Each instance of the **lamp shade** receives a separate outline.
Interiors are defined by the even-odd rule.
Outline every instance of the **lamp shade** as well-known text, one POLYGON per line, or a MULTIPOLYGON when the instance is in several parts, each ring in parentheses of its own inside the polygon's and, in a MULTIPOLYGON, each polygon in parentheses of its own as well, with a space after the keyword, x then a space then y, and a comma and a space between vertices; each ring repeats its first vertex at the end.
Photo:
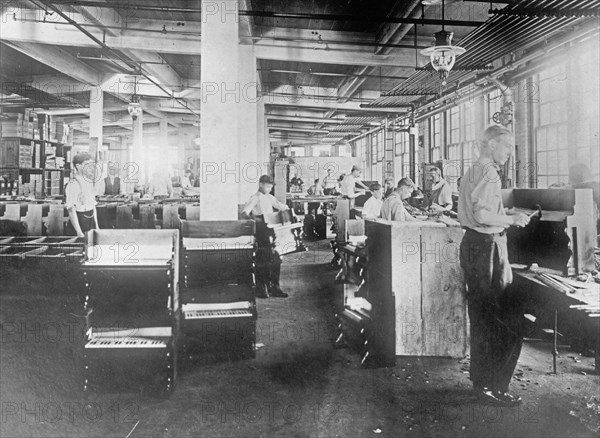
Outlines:
POLYGON ((436 42, 435 46, 421 50, 421 54, 429 57, 433 68, 440 73, 444 85, 449 72, 455 64, 456 56, 465 53, 465 49, 457 46, 452 46, 451 42, 453 35, 453 33, 442 30, 435 34, 436 42))

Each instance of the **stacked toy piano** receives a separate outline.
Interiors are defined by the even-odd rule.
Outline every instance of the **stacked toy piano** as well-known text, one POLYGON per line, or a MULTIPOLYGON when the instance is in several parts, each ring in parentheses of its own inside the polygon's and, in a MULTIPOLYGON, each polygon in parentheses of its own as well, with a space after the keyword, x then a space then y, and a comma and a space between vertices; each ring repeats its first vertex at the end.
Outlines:
POLYGON ((182 294, 182 329, 183 347, 186 358, 193 360, 213 358, 233 359, 254 357, 256 337, 256 314, 254 268, 255 246, 254 235, 254 221, 182 221, 183 246, 182 251, 185 289, 182 294))
POLYGON ((176 345, 178 329, 179 313, 178 281, 179 275, 179 230, 92 230, 86 235, 85 256, 82 267, 86 290, 85 309, 87 316, 87 340, 84 357, 84 391, 97 390, 142 390, 167 395, 172 391, 175 383, 177 364, 176 345))

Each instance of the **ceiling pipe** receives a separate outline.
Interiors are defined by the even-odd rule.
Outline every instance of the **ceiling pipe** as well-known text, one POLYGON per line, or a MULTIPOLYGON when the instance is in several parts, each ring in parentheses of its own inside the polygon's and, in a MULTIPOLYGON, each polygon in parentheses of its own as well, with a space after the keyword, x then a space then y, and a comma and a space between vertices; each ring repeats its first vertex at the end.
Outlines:
MULTIPOLYGON (((507 88, 512 93, 509 87, 496 79, 507 73, 515 70, 522 65, 542 57, 566 44, 578 39, 583 38, 588 34, 596 32, 600 29, 598 25, 594 25, 590 28, 586 28, 581 32, 563 39, 552 47, 541 52, 535 52, 528 54, 517 60, 506 65, 497 70, 491 75, 487 75, 472 82, 472 84, 465 84, 483 87, 492 79, 496 80, 500 83, 502 88, 507 88)), ((418 122, 451 108, 457 105, 456 101, 417 115, 415 120, 418 122)), ((450 93, 422 106, 438 105, 450 97, 450 93)), ((487 90, 482 90, 476 94, 481 94, 487 90)), ((466 93, 471 97, 473 94, 466 93)), ((463 97, 459 102, 465 99, 463 97)), ((453 93, 460 91, 456 90, 453 93)))
POLYGON ((295 13, 283 13, 270 11, 239 10, 239 16, 247 16, 278 19, 315 20, 342 21, 354 21, 384 23, 417 24, 430 25, 462 26, 469 27, 477 27, 484 24, 485 22, 469 20, 444 20, 436 19, 387 17, 383 16, 360 15, 338 14, 295 13))

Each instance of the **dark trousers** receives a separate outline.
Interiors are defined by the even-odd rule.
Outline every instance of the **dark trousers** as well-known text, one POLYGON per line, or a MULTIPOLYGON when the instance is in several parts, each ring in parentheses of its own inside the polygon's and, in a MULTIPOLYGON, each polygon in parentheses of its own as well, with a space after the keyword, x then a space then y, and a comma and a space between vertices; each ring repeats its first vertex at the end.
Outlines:
MULTIPOLYGON (((81 229, 83 233, 85 233, 90 230, 95 228, 94 210, 82 212, 77 212, 78 221, 81 229)), ((69 220, 67 227, 67 235, 74 236, 77 234, 73 226, 69 220)))
POLYGON ((279 286, 281 265, 281 258, 279 254, 274 248, 274 244, 275 234, 273 230, 267 227, 265 223, 257 219, 256 224, 256 241, 257 245, 256 264, 256 279, 257 285, 265 285, 269 288, 273 286, 279 286))
POLYGON ((521 307, 518 297, 510 286, 512 282, 512 273, 508 259, 506 234, 483 234, 467 229, 461 243, 460 252, 460 262, 464 272, 467 286, 467 298, 470 323, 470 343, 471 357, 470 376, 475 388, 487 387, 494 390, 507 391, 522 347, 522 322, 521 307))

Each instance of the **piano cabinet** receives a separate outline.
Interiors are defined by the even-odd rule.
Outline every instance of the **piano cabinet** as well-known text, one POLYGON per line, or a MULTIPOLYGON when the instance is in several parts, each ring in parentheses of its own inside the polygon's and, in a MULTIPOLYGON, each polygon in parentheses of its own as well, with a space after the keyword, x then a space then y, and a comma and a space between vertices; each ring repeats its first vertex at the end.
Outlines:
POLYGON ((396 222, 381 220, 366 220, 368 263, 365 300, 371 305, 370 317, 371 321, 369 345, 371 353, 381 365, 393 365, 397 356, 427 356, 464 357, 468 348, 468 329, 464 281, 459 259, 459 250, 463 229, 432 222, 396 222))
POLYGON ((250 358, 255 356, 256 328, 257 313, 256 309, 254 277, 255 243, 254 237, 255 225, 253 221, 182 221, 182 258, 184 262, 184 270, 185 288, 182 294, 182 349, 186 359, 192 361, 223 358, 232 359, 250 358))
POLYGON ((179 230, 92 230, 86 234, 85 257, 81 266, 85 283, 86 298, 84 306, 87 316, 87 342, 84 347, 84 393, 95 391, 120 392, 148 387, 153 394, 169 395, 174 388, 177 371, 177 347, 179 340, 179 230))

